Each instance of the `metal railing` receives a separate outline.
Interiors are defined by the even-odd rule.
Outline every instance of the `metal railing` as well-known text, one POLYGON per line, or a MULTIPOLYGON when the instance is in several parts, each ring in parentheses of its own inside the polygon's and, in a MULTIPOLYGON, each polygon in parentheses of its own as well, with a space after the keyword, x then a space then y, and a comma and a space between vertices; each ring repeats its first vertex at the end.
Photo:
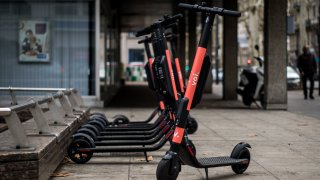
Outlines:
POLYGON ((0 116, 4 117, 6 123, 15 143, 15 149, 27 148, 31 148, 28 140, 27 135, 17 114, 17 112, 24 110, 30 110, 38 130, 38 134, 45 135, 54 135, 49 125, 49 119, 52 120, 54 124, 60 124, 67 125, 64 120, 64 117, 78 117, 74 115, 80 115, 84 113, 80 109, 83 105, 83 100, 76 89, 60 89, 38 88, 7 88, 0 88, 0 90, 5 91, 3 90, 16 91, 58 91, 58 92, 49 96, 36 100, 33 98, 21 104, 8 107, 0 108, 0 116), (40 105, 47 104, 49 110, 45 114, 40 105), (56 102, 57 99, 60 104, 59 106, 56 102))
MULTIPOLYGON (((37 88, 19 87, 0 87, 0 91, 8 91, 10 95, 12 103, 10 104, 15 105, 19 104, 18 103, 16 96, 16 92, 20 91, 29 92, 50 92, 67 91, 72 90, 75 94, 79 94, 77 90, 76 89, 62 88, 37 88)), ((83 106, 83 103, 82 98, 78 98, 78 102, 80 106, 83 106)))

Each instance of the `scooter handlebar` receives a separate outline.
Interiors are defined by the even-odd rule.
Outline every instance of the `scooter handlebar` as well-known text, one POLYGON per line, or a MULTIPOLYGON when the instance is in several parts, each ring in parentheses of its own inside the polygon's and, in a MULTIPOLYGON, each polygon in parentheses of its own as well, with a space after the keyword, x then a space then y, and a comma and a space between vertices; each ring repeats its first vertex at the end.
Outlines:
POLYGON ((136 36, 137 37, 144 35, 150 34, 153 30, 159 26, 159 25, 163 27, 168 28, 167 26, 171 27, 175 24, 177 20, 183 17, 183 15, 182 14, 179 14, 169 17, 168 18, 161 21, 159 21, 139 31, 137 31, 136 36))
POLYGON ((228 10, 224 9, 222 13, 223 15, 235 17, 240 17, 241 16, 241 12, 237 11, 228 10))
POLYGON ((153 28, 152 26, 149 26, 141 30, 137 31, 135 36, 138 37, 149 34, 152 32, 153 28))
POLYGON ((241 12, 237 11, 227 10, 223 8, 215 7, 204 7, 197 4, 193 5, 184 3, 179 3, 178 6, 185 9, 188 9, 199 12, 210 13, 217 14, 221 16, 228 16, 239 17, 241 16, 241 12))
POLYGON ((151 42, 151 38, 147 36, 144 37, 146 38, 139 41, 138 40, 138 44, 143 44, 141 43, 149 42, 147 43, 151 42))

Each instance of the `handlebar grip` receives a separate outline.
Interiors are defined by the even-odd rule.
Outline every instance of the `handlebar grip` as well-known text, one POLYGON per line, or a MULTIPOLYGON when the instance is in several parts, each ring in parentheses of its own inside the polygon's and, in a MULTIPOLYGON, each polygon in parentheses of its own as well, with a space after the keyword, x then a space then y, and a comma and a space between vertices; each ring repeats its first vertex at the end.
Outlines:
POLYGON ((182 14, 178 14, 171 17, 168 17, 167 19, 160 21, 157 22, 141 30, 136 32, 135 36, 138 37, 152 33, 153 29, 157 27, 157 25, 161 25, 162 27, 171 26, 171 25, 176 23, 178 19, 182 18, 183 16, 182 14))
POLYGON ((138 44, 143 44, 141 43, 149 42, 147 43, 151 42, 151 38, 150 38, 147 36, 145 36, 145 39, 140 40, 139 39, 138 44))
POLYGON ((178 6, 185 9, 194 9, 195 7, 195 5, 192 5, 184 3, 179 3, 178 6))
POLYGON ((224 15, 235 17, 240 17, 241 16, 241 12, 237 11, 228 10, 224 9, 221 14, 224 15))
POLYGON ((150 26, 148 27, 147 27, 141 30, 136 32, 135 36, 138 37, 148 34, 152 31, 152 27, 150 26))
POLYGON ((237 11, 227 10, 222 8, 214 7, 204 7, 196 4, 194 5, 183 3, 179 3, 178 6, 182 8, 189 9, 195 11, 207 13, 211 13, 216 14, 223 16, 227 16, 240 17, 241 15, 241 13, 237 11))
POLYGON ((178 21, 177 20, 183 17, 183 15, 179 13, 180 14, 177 14, 171 17, 166 19, 161 22, 160 22, 162 26, 171 26, 169 25, 174 24, 178 21))

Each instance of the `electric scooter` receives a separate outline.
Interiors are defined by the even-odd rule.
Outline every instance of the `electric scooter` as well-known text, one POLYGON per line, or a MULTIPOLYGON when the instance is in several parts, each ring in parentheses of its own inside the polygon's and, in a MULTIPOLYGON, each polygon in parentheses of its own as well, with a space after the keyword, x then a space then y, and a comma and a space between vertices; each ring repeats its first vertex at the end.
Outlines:
MULTIPOLYGON (((177 88, 177 89, 182 97, 183 96, 185 92, 184 78, 183 78, 181 70, 179 57, 178 57, 176 49, 177 39, 177 35, 172 33, 166 33, 165 36, 167 41, 170 45, 171 48, 172 58, 175 61, 172 61, 172 65, 175 78, 178 82, 176 82, 177 88)), ((193 118, 190 114, 188 117, 188 123, 187 128, 188 134, 192 134, 196 132, 198 127, 198 124, 194 117, 193 118)), ((149 64, 152 65, 153 61, 153 60, 148 43, 151 43, 151 39, 146 36, 145 39, 139 41, 138 43, 144 43, 146 51, 147 56, 149 61, 149 64)), ((169 27, 176 27, 179 23, 175 23, 168 26, 169 27)), ((168 18, 168 16, 164 16, 164 19, 168 18)), ((148 75, 147 77, 152 77, 152 75, 148 75)), ((163 101, 160 101, 160 105, 162 103, 163 105, 163 101)), ((161 99, 161 97, 159 94, 159 99, 161 99)), ((146 71, 148 73, 147 68, 146 71)), ((149 83, 147 84, 151 84, 153 83, 149 83)), ((153 88, 149 86, 151 89, 153 88)))
POLYGON ((256 102, 258 99, 263 107, 265 105, 264 94, 264 61, 263 57, 259 56, 259 49, 258 45, 255 45, 255 49, 258 51, 258 55, 253 58, 258 61, 259 65, 257 68, 253 68, 252 66, 248 66, 241 71, 240 78, 239 86, 237 89, 237 93, 242 96, 242 100, 245 105, 249 106, 253 103, 255 103, 260 109, 260 107, 256 102))
MULTIPOLYGON (((101 134, 88 125, 85 125, 85 127, 81 128, 76 132, 80 133, 84 133, 90 135, 93 139, 94 141, 117 140, 131 140, 135 139, 140 140, 147 140, 156 137, 156 136, 162 129, 167 122, 163 122, 165 123, 161 123, 159 128, 154 131, 147 133, 142 134, 138 131, 134 133, 130 131, 126 132, 125 134, 121 133, 121 134, 117 133, 116 136, 113 134, 107 133, 109 134, 103 133, 101 134), (96 133, 89 132, 91 131, 90 130, 95 132, 96 133), (129 136, 122 136, 124 135, 131 135, 129 136), (111 136, 107 136, 105 135, 113 135, 111 136), (135 136, 130 136, 133 135, 135 136)), ((176 87, 178 88, 182 96, 184 92, 184 85, 180 66, 178 56, 177 58, 175 47, 175 41, 177 37, 177 36, 171 33, 166 33, 166 38, 171 45, 173 59, 175 59, 174 63, 173 70, 177 72, 173 73, 178 76, 174 76, 176 77, 174 78, 179 79, 179 85, 181 86, 176 87)), ((153 75, 148 71, 150 70, 153 62, 153 58, 152 58, 150 49, 149 44, 151 42, 151 38, 150 38, 146 36, 145 39, 139 41, 138 43, 144 43, 145 48, 148 59, 149 67, 147 66, 148 64, 147 63, 145 68, 147 73, 147 77, 152 77, 153 75)), ((188 123, 187 128, 188 134, 192 134, 196 131, 198 126, 196 121, 190 115, 188 118, 188 123)), ((154 90, 153 79, 148 79, 148 84, 150 89, 154 90)), ((163 104, 165 103, 161 100, 159 104, 163 104)), ((160 95, 159 94, 159 99, 163 99, 160 95)))
MULTIPOLYGON (((147 123, 151 122, 154 117, 162 111, 164 110, 164 104, 163 99, 159 94, 158 97, 159 105, 146 120, 142 121, 138 121, 134 122, 130 121, 128 117, 124 115, 117 115, 113 117, 113 125, 128 124, 133 124, 137 123, 139 124, 143 123, 147 123)), ((149 76, 147 75, 148 84, 150 89, 154 90, 154 85, 152 81, 148 80, 148 76, 150 78, 152 78, 152 75, 149 69, 151 70, 152 69, 153 57, 152 57, 149 45, 150 42, 151 44, 151 38, 150 38, 146 36, 145 39, 138 41, 138 44, 144 44, 145 50, 149 64, 150 67, 148 68, 145 67, 146 73, 149 73, 149 76)), ((169 25, 165 28, 170 28, 174 26, 178 23, 174 23, 169 25)), ((190 124, 191 123, 195 124, 196 123, 194 118, 190 120, 190 124)), ((165 14, 164 19, 170 18, 170 16, 166 15, 165 14)), ((180 68, 180 64, 176 64, 176 66, 180 68)), ((196 130, 197 129, 193 130, 196 131, 196 130)), ((180 85, 181 87, 181 82, 180 85)))
MULTIPOLYGON (((77 133, 73 136, 73 140, 71 144, 68 149, 68 154, 71 160, 77 163, 85 163, 90 160, 94 152, 144 152, 146 158, 147 157, 146 152, 149 151, 154 151, 160 149, 166 142, 170 140, 173 133, 174 127, 173 121, 169 121, 166 125, 161 134, 152 139, 148 141, 140 141, 136 140, 128 141, 123 141, 95 142, 92 137, 87 134, 81 133, 77 133), (129 145, 132 147, 109 147, 112 146, 123 146, 125 145, 129 145), (95 147, 97 146, 103 146, 101 147, 95 147), (144 146, 142 147, 136 147, 138 146, 144 146)), ((182 15, 179 14, 163 21, 158 22, 147 28, 147 32, 152 33, 153 44, 153 48, 159 48, 163 52, 154 51, 159 54, 155 54, 156 57, 153 64, 154 73, 155 81, 157 91, 164 96, 167 111, 163 111, 169 113, 165 116, 166 118, 170 117, 175 119, 175 115, 173 114, 178 98, 174 77, 172 75, 172 70, 170 58, 169 54, 164 52, 168 52, 165 42, 164 33, 164 27, 169 24, 181 17, 182 15), (160 64, 162 67, 161 71, 157 68, 154 67, 160 64), (168 77, 162 80, 163 77, 168 77), (166 54, 165 56, 162 54, 166 54), (169 69, 165 68, 169 67, 169 69), (177 94, 171 93, 173 92, 177 94)))
MULTIPOLYGON (((175 63, 176 65, 177 73, 176 73, 178 77, 174 77, 177 79, 179 79, 179 83, 181 91, 181 96, 183 96, 185 92, 184 80, 182 76, 179 57, 177 55, 176 47, 177 41, 176 43, 177 37, 177 35, 171 33, 171 34, 166 35, 167 39, 171 46, 172 55, 175 63)), ((198 128, 198 124, 196 120, 189 114, 186 127, 188 134, 193 134, 198 128)))
MULTIPOLYGON (((126 124, 120 128, 108 127, 107 126, 105 130, 103 127, 98 128, 103 131, 100 135, 129 135, 133 134, 129 131, 140 131, 145 130, 147 131, 155 129, 159 124, 158 120, 163 118, 159 117, 155 124, 152 127, 151 124, 139 123, 140 122, 126 124), (107 130, 108 130, 108 132, 104 132, 107 130), (112 132, 114 131, 118 131, 116 132, 112 132), (119 131, 123 131, 122 132, 118 132, 119 131)), ((179 90, 180 94, 183 95, 184 91, 184 86, 183 79, 180 67, 179 60, 175 52, 175 47, 173 44, 174 39, 176 38, 172 33, 170 34, 166 33, 166 38, 170 40, 169 41, 171 44, 173 57, 175 60, 172 65, 174 73, 176 79, 179 79, 179 85, 177 82, 177 90, 179 90)), ((152 74, 149 69, 150 69, 153 62, 153 60, 150 49, 149 44, 151 42, 151 38, 145 37, 145 39, 139 41, 138 43, 144 43, 149 65, 145 67, 146 73, 147 71, 147 76, 149 88, 155 91, 154 84, 153 80, 149 78, 152 78, 152 74)), ((189 134, 193 134, 197 129, 198 125, 196 121, 193 117, 189 116, 188 118, 188 122, 187 129, 189 134)), ((164 103, 163 98, 162 96, 158 94, 161 109, 165 108, 164 107, 164 103)), ((172 25, 170 25, 165 28, 167 28, 178 25, 175 23, 172 25)), ((88 122, 90 123, 100 125, 96 122, 88 122)), ((154 134, 155 130, 151 132, 146 134, 154 134)), ((96 117, 92 118, 96 120, 100 118, 95 116, 96 117)), ((134 134, 139 134, 139 132, 135 132, 134 134)), ((145 134, 147 133, 142 133, 145 134)), ((104 139, 106 138, 101 138, 104 139)))
POLYGON ((196 149, 191 140, 189 140, 187 132, 185 130, 187 118, 190 110, 200 102, 206 79, 208 75, 211 63, 210 58, 206 53, 206 49, 209 41, 214 19, 216 15, 225 16, 231 16, 238 17, 242 14, 236 11, 232 11, 216 7, 206 7, 195 4, 195 5, 180 3, 178 7, 203 13, 206 15, 205 24, 201 36, 190 75, 189 80, 184 97, 179 101, 176 119, 175 123, 176 123, 174 134, 171 143, 170 149, 158 164, 156 175, 158 180, 173 180, 177 178, 181 169, 181 164, 191 166, 197 168, 201 168, 205 169, 206 175, 206 179, 208 179, 208 168, 224 166, 231 166, 234 172, 240 174, 246 170, 250 162, 250 153, 248 149, 250 145, 246 143, 242 142, 236 145, 232 151, 230 156, 201 158, 199 160, 196 156, 196 149))

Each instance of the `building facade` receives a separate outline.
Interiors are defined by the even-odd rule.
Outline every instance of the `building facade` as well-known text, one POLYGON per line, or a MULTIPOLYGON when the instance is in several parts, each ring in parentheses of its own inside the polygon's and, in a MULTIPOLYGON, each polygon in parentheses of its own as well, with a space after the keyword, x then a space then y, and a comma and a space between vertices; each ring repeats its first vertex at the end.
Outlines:
POLYGON ((292 17, 292 24, 287 26, 292 28, 288 35, 288 62, 293 65, 296 65, 297 56, 302 52, 302 47, 307 44, 311 47, 311 52, 315 54, 319 62, 319 34, 320 36, 319 20, 320 2, 317 0, 288 0, 288 14, 291 19, 292 17))
POLYGON ((117 74, 121 68, 119 64, 120 54, 119 30, 117 20, 116 11, 112 11, 112 3, 98 0, 27 0, 23 1, 13 0, 5 0, 0 2, 0 88, 9 86, 18 87, 75 88, 79 89, 82 95, 90 96, 99 101, 115 90, 119 81, 117 74))

